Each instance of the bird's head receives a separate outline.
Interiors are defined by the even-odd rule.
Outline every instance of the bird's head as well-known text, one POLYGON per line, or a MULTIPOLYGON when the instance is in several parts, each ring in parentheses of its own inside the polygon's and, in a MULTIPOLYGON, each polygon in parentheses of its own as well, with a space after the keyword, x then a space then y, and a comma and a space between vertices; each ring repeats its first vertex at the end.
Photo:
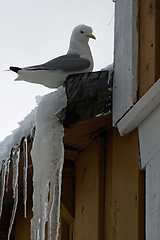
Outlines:
POLYGON ((71 37, 71 41, 77 41, 81 42, 86 41, 88 42, 89 38, 96 39, 94 35, 92 33, 92 28, 88 26, 84 25, 80 25, 76 26, 73 30, 71 37))

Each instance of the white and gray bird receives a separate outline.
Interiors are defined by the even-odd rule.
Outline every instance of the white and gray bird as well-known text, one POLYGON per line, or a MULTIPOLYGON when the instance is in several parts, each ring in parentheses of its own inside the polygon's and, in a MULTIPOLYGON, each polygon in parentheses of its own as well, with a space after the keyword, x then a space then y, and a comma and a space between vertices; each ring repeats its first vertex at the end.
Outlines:
POLYGON ((93 60, 90 48, 88 44, 89 38, 96 39, 92 32, 92 28, 88 26, 84 25, 77 25, 73 30, 71 35, 69 49, 66 55, 61 56, 53 59, 43 64, 21 68, 19 67, 15 67, 11 66, 9 69, 17 73, 18 77, 14 81, 19 81, 23 80, 28 82, 40 84, 50 88, 56 88, 63 84, 69 74, 87 72, 91 72, 93 69, 93 60))

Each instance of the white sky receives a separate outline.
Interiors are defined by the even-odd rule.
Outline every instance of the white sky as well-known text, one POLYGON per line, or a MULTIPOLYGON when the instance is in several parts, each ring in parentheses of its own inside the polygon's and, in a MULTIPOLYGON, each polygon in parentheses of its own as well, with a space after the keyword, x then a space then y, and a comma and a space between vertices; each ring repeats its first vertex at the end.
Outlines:
POLYGON ((113 62, 113 56, 114 16, 114 3, 110 0, 26 0, 0 0, 0 58, 0 142, 8 135, 11 134, 11 131, 18 127, 18 123, 36 106, 35 96, 46 94, 54 90, 36 84, 32 84, 25 82, 15 82, 14 80, 17 75, 16 73, 5 71, 10 66, 16 66, 23 67, 43 63, 63 54, 67 53, 71 33, 74 27, 80 24, 85 24, 91 26, 97 39, 96 41, 91 39, 89 42, 94 60, 94 71, 97 71, 113 62))

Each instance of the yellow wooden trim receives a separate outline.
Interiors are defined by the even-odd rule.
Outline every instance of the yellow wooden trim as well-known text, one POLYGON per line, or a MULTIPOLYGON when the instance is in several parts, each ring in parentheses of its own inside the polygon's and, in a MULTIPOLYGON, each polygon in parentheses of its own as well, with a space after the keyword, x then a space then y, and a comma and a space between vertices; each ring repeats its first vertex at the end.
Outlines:
POLYGON ((61 201, 60 212, 61 210, 61 216, 65 221, 68 225, 69 226, 74 220, 70 213, 69 212, 65 207, 61 201))
POLYGON ((156 18, 156 1, 154 0, 153 1, 147 0, 140 0, 139 11, 140 9, 139 16, 139 67, 139 97, 142 97, 155 82, 156 81, 155 76, 156 56, 156 43, 155 39, 156 35, 156 30, 155 26, 156 18))

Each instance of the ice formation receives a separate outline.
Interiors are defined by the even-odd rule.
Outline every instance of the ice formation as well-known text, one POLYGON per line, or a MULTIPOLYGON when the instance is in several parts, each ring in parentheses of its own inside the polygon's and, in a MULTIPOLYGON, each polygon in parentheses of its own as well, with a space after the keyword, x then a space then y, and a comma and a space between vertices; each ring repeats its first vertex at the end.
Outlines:
POLYGON ((18 146, 17 148, 13 148, 12 153, 12 157, 13 171, 13 175, 12 184, 13 194, 14 202, 12 212, 9 228, 8 233, 8 240, 10 239, 10 236, 12 229, 14 221, 17 208, 18 202, 18 184, 19 168, 18 170, 19 165, 20 153, 20 149, 18 146))
POLYGON ((8 192, 8 187, 9 173, 9 168, 11 160, 9 159, 8 158, 5 162, 6 166, 6 192, 8 192))
MULTIPOLYGON (((35 125, 35 119, 37 111, 37 107, 29 113, 19 124, 19 127, 13 131, 11 135, 5 138, 4 141, 0 142, 0 168, 1 176, 0 197, 0 218, 1 218, 3 206, 3 202, 5 190, 8 191, 9 168, 11 161, 13 165, 13 177, 12 181, 13 197, 14 200, 13 207, 8 234, 8 240, 10 239, 10 236, 15 217, 16 212, 18 203, 18 181, 19 171, 18 167, 19 165, 20 149, 19 147, 21 140, 24 136, 28 136, 35 125)), ((27 169, 28 165, 27 146, 27 138, 25 138, 23 142, 24 158, 24 167, 23 176, 24 180, 23 184, 24 184, 23 190, 24 198, 24 215, 26 218, 26 213, 27 191, 27 169)))
POLYGON ((24 159, 23 174, 23 195, 24 211, 24 216, 26 219, 26 211, 27 195, 27 177, 28 161, 28 153, 27 148, 28 144, 27 141, 27 137, 25 137, 23 143, 23 147, 24 159))
MULTIPOLYGON (((2 161, 1 176, 1 182, 0 201, 0 217, 1 219, 3 204, 3 202, 5 190, 8 191, 8 187, 9 169, 10 164, 12 161, 13 169, 12 185, 14 204, 13 202, 13 206, 11 218, 8 233, 8 240, 10 239, 10 236, 12 229, 14 221, 18 203, 18 186, 19 168, 20 150, 20 146, 16 146, 12 148, 10 158, 7 159, 2 161)), ((24 204, 24 217, 26 217, 26 212, 27 192, 27 170, 28 164, 27 145, 27 138, 25 138, 23 142, 24 158, 24 169, 23 176, 24 180, 23 184, 24 204)))
POLYGON ((108 69, 109 72, 113 72, 114 70, 114 64, 113 63, 106 66, 106 67, 101 69, 101 71, 107 71, 108 69))
MULTIPOLYGON (((114 71, 114 64, 113 63, 109 65, 104 68, 101 69, 101 71, 108 71, 108 80, 109 82, 114 71)), ((112 81, 113 81, 113 80, 112 79, 112 81)))
POLYGON ((7 184, 6 188, 8 189, 8 180, 9 168, 10 160, 6 161, 3 161, 2 165, 1 174, 1 185, 0 200, 0 217, 1 219, 3 205, 3 201, 5 189, 6 179, 6 174, 7 176, 7 184))
POLYGON ((4 192, 8 190, 9 167, 11 161, 13 165, 13 177, 12 182, 13 198, 14 200, 11 218, 8 233, 8 240, 10 239, 10 237, 14 221, 18 203, 18 182, 19 172, 20 146, 21 139, 23 138, 23 156, 24 160, 23 171, 23 192, 24 216, 26 219, 27 189, 27 173, 28 165, 27 136, 31 134, 32 129, 36 124, 36 131, 34 139, 32 151, 31 152, 34 172, 33 179, 34 192, 33 193, 33 217, 31 221, 31 240, 44 240, 45 236, 46 222, 48 227, 48 240, 58 240, 60 207, 61 183, 63 163, 64 159, 63 137, 64 131, 63 126, 56 116, 59 111, 66 106, 67 100, 65 90, 63 87, 59 87, 57 91, 44 96, 38 106, 27 115, 24 120, 19 123, 19 128, 13 131, 12 135, 8 136, 4 141, 0 143, 0 162, 1 180, 0 203, 0 218, 2 214, 4 192))
POLYGON ((35 124, 35 120, 37 109, 37 107, 34 108, 36 109, 34 109, 19 123, 19 127, 13 131, 11 135, 7 136, 1 143, 0 141, 0 171, 2 166, 2 161, 10 158, 10 155, 12 147, 16 146, 20 144, 22 138, 26 136, 30 135, 31 130, 35 124))
POLYGON ((34 171, 33 180, 34 191, 33 194, 33 217, 31 221, 31 240, 45 240, 45 235, 46 223, 48 227, 48 240, 58 240, 60 205, 61 184, 62 170, 64 158, 63 137, 64 131, 63 126, 57 118, 56 113, 66 106, 67 101, 65 91, 63 87, 60 87, 56 92, 45 95, 39 105, 37 110, 36 123, 36 131, 33 146, 31 153, 34 171))

